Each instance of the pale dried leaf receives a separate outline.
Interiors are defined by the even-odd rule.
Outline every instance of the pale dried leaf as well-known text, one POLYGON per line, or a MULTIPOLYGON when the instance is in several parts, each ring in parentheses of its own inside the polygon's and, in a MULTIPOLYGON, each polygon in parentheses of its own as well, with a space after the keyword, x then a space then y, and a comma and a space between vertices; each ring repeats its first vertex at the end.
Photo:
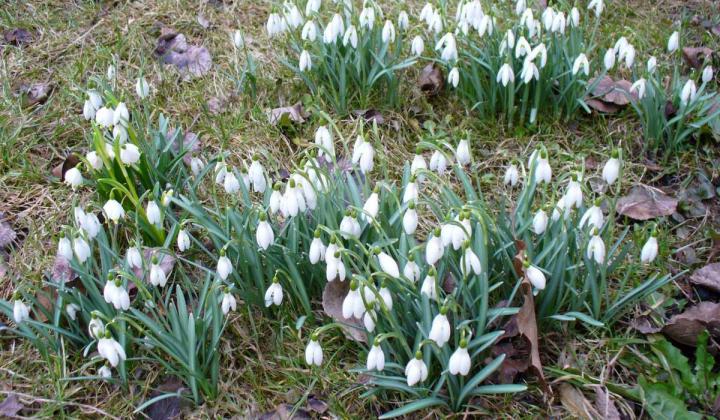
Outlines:
POLYGON ((337 322, 341 324, 344 332, 347 337, 355 341, 367 343, 367 336, 362 321, 354 318, 347 319, 343 317, 342 310, 342 304, 349 291, 349 281, 342 281, 336 280, 327 283, 323 291, 322 302, 325 313, 337 322))
POLYGON ((7 418, 11 418, 16 417, 25 406, 20 402, 16 394, 9 394, 1 404, 0 402, 0 417, 7 418))
POLYGON ((706 60, 711 60, 713 50, 707 47, 685 47, 682 49, 683 57, 688 65, 695 69, 699 69, 703 67, 706 60))
POLYGON ((629 194, 620 198, 616 205, 616 209, 619 214, 629 217, 635 220, 647 220, 670 215, 676 212, 678 201, 674 198, 668 196, 660 190, 647 186, 639 185, 634 187, 629 194))
POLYGON ((560 398, 562 404, 572 416, 574 418, 593 420, 598 418, 599 416, 591 404, 578 389, 567 383, 562 383, 559 388, 560 398))
POLYGON ((595 387, 596 394, 596 398, 595 405, 600 419, 605 420, 620 420, 621 418, 620 414, 615 404, 606 391, 601 387, 595 387))
POLYGON ((272 109, 268 115, 269 121, 272 125, 287 126, 291 125, 291 123, 304 123, 309 114, 305 111, 302 102, 298 102, 292 106, 282 107, 272 109))
POLYGON ((662 329, 662 333, 669 338, 679 343, 692 347, 696 345, 698 336, 702 332, 707 329, 711 336, 716 339, 720 338, 720 303, 710 302, 705 301, 689 308, 680 314, 674 315, 662 329))
POLYGON ((445 79, 441 68, 434 63, 430 63, 423 68, 418 80, 418 84, 421 90, 429 95, 436 95, 444 88, 445 79))
POLYGON ((32 36, 28 30, 21 28, 17 28, 13 29, 8 29, 3 32, 3 36, 5 43, 12 45, 19 46, 29 44, 32 40, 32 36))

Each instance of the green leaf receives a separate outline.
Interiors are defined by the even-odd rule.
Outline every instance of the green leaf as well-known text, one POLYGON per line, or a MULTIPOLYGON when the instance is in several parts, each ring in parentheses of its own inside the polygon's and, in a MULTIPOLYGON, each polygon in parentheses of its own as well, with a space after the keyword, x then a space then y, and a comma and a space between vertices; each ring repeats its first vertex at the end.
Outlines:
POLYGON ((699 394, 701 391, 698 386, 697 378, 693 374, 690 367, 688 359, 683 355, 679 349, 675 347, 667 340, 663 338, 653 342, 653 348, 658 356, 663 367, 674 377, 673 369, 680 373, 681 386, 675 383, 677 393, 682 392, 683 388, 695 395, 699 394))
POLYGON ((650 384, 641 376, 639 379, 639 384, 643 392, 643 404, 648 413, 648 418, 660 420, 680 419, 687 420, 701 420, 703 417, 697 413, 688 410, 684 402, 671 393, 667 391, 666 387, 661 384, 650 384))
POLYGON ((713 387, 712 371, 715 361, 713 356, 708 351, 709 332, 705 329, 698 337, 695 358, 696 359, 695 372, 699 390, 708 390, 713 387))
POLYGON ((501 355, 497 357, 480 371, 471 379, 470 379, 462 390, 457 400, 461 403, 465 401, 465 399, 477 389, 478 385, 500 367, 505 358, 505 354, 501 354, 501 355))
POLYGON ((442 405, 446 405, 445 401, 441 399, 433 397, 429 397, 424 399, 415 401, 393 410, 384 414, 379 417, 379 419, 388 419, 392 418, 406 415, 412 413, 416 411, 435 406, 442 405))

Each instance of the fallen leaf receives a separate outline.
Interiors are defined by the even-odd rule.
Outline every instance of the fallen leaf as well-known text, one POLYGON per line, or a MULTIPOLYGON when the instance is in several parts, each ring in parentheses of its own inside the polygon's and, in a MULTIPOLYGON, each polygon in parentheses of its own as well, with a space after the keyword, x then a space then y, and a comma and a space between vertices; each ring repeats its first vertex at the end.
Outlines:
POLYGON ((309 409, 320 414, 325 413, 329 407, 327 403, 313 395, 308 396, 307 404, 309 409))
POLYGON ((217 97, 213 97, 207 101, 208 110, 211 114, 216 115, 223 113, 225 111, 226 105, 224 100, 217 97))
POLYGON ((199 25, 206 29, 210 27, 210 21, 201 13, 199 13, 197 17, 197 21, 199 25))
POLYGON ((445 80, 442 70, 439 66, 434 63, 430 63, 423 68, 418 80, 418 84, 421 90, 427 94, 433 96, 438 94, 443 89, 445 80))
POLYGON ((639 332, 643 334, 652 334, 660 332, 662 329, 662 327, 656 325, 649 316, 641 316, 631 320, 630 326, 639 332))
POLYGON ((713 50, 707 47, 684 47, 682 50, 684 59, 692 68, 699 69, 703 67, 706 60, 712 58, 713 50))
POLYGON ((572 416, 574 418, 592 420, 600 417, 592 405, 577 388, 567 383, 563 383, 559 386, 560 400, 563 405, 572 416))
POLYGON ((605 102, 599 99, 590 98, 585 100, 585 102, 590 108, 602 113, 611 114, 616 113, 621 109, 618 105, 610 103, 605 102))
POLYGON ((28 30, 21 28, 16 28, 3 31, 3 37, 6 43, 12 45, 19 46, 23 45, 28 44, 32 41, 32 36, 28 30))
POLYGON ((659 217, 672 215, 676 211, 678 202, 676 199, 668 196, 660 190, 652 187, 639 185, 634 187, 629 194, 620 198, 616 205, 616 209, 619 214, 629 217, 635 220, 647 220, 659 217))
POLYGON ((711 33, 712 33, 715 35, 720 37, 720 22, 719 24, 713 25, 710 29, 711 33))
POLYGON ((17 238, 17 234, 10 224, 6 221, 4 219, 0 219, 0 250, 4 249, 13 243, 17 238))
MULTIPOLYGON (((148 268, 153 256, 157 256, 159 265, 164 272, 166 276, 169 276, 175 264, 175 257, 172 256, 163 252, 162 248, 147 248, 143 250, 143 257, 148 268)), ((138 279, 145 281, 145 269, 134 267, 133 272, 138 279)))
POLYGON ((51 83, 43 82, 35 83, 28 86, 23 86, 22 92, 23 98, 23 106, 28 107, 36 105, 45 103, 53 89, 53 85, 51 83))
POLYGON ((613 80, 610 76, 605 76, 600 79, 589 79, 588 84, 595 85, 592 91, 585 99, 586 104, 591 108, 602 113, 616 113, 622 108, 638 98, 636 94, 630 92, 632 84, 626 80, 613 80))
POLYGON ((183 160, 186 165, 190 165, 192 158, 197 156, 201 145, 200 138, 194 132, 183 132, 182 141, 180 136, 176 134, 177 130, 173 128, 167 134, 168 141, 172 141, 171 148, 173 153, 177 154, 184 151, 183 160))
POLYGON ((367 336, 362 321, 354 318, 344 319, 342 312, 342 304, 349 291, 349 281, 340 281, 336 280, 327 283, 323 291, 322 302, 323 308, 326 314, 342 325, 343 331, 347 337, 355 341, 367 343, 367 336))
POLYGON ((78 156, 74 154, 69 154, 63 161, 53 168, 51 172, 54 177, 58 178, 62 181, 64 181, 64 177, 66 172, 70 169, 77 166, 81 162, 78 156))
POLYGON ((375 123, 378 125, 382 125, 385 121, 385 119, 381 112, 375 109, 369 109, 365 110, 353 110, 353 114, 359 117, 362 117, 366 122, 371 124, 375 123))
MULTIPOLYGON (((182 398, 178 395, 162 399, 157 401, 145 408, 144 412, 151 420, 167 420, 181 418, 182 409, 185 405, 182 398)), ((180 379, 174 376, 170 376, 149 395, 148 400, 164 394, 173 393, 182 394, 186 389, 180 379)))
POLYGON ((58 283, 67 283, 75 279, 77 276, 71 266, 70 262, 62 256, 56 256, 51 273, 51 281, 58 283))
POLYGON ((307 420, 311 419, 310 413, 306 410, 302 408, 298 408, 294 410, 294 406, 289 404, 279 404, 275 409, 265 413, 258 417, 259 420, 307 420))
POLYGON ((292 106, 282 107, 272 109, 269 114, 269 122, 274 125, 285 127, 289 126, 292 123, 304 123, 309 114, 305 111, 302 102, 298 102, 292 106))
POLYGON ((176 66, 181 75, 187 79, 193 77, 201 76, 209 71, 212 65, 212 58, 208 49, 204 47, 188 44, 184 35, 176 32, 170 28, 165 28, 161 29, 161 34, 157 42, 155 50, 155 54, 161 57, 164 63, 176 66))
POLYGON ((720 338, 720 303, 708 302, 702 302, 687 309, 683 313, 673 316, 662 329, 663 334, 674 341, 689 346, 694 347, 697 342, 698 335, 707 329, 711 336, 716 339, 720 338))
POLYGON ((0 402, 0 417, 5 417, 9 418, 16 417, 20 411, 25 407, 18 399, 16 394, 9 394, 1 404, 0 402))
POLYGON ((601 387, 595 387, 596 395, 595 405, 600 419, 607 420, 620 420, 621 418, 620 414, 615 404, 611 398, 610 400, 609 394, 601 387))

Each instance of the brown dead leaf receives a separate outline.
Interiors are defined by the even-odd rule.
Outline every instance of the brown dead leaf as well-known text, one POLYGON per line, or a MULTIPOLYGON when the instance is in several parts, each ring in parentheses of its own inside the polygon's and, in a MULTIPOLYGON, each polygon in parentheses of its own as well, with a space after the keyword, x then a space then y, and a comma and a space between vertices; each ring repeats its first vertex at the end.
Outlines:
POLYGON ((12 418, 16 417, 25 406, 20 402, 16 394, 9 394, 1 404, 0 402, 0 417, 5 418, 12 418))
POLYGON ((608 420, 620 420, 621 418, 620 414, 615 404, 611 398, 610 400, 609 394, 601 387, 595 387, 596 395, 595 406, 599 415, 599 419, 608 420))
POLYGON ((204 47, 195 45, 188 44, 184 35, 176 32, 172 28, 163 27, 154 51, 163 61, 166 64, 174 65, 185 79, 201 76, 209 71, 212 65, 212 58, 208 49, 204 47))
POLYGON ((712 25, 710 29, 711 33, 712 33, 717 36, 720 37, 720 22, 719 24, 712 25))
POLYGON ((70 169, 77 166, 81 162, 78 156, 74 154, 70 154, 60 163, 51 170, 52 175, 57 178, 64 182, 64 177, 66 172, 70 169))
POLYGON ((713 50, 707 47, 684 47, 682 50, 684 59, 691 68, 699 69, 703 67, 706 60, 711 59, 712 53, 713 55, 713 50))
POLYGON ((75 279, 77 276, 73 269, 72 269, 69 261, 63 257, 59 256, 56 256, 51 273, 51 281, 58 283, 67 283, 75 279))
POLYGON ((660 190, 652 187, 642 185, 638 185, 633 188, 629 194, 620 198, 616 205, 616 209, 619 214, 629 217, 635 220, 647 220, 670 215, 676 212, 678 201, 674 198, 668 196, 660 190))
POLYGON ((720 292, 720 263, 713 263, 715 264, 710 264, 694 272, 689 279, 692 284, 703 286, 716 292, 720 292))
POLYGON ((309 412, 302 408, 295 409, 294 405, 286 404, 280 404, 275 409, 265 413, 258 417, 259 420, 308 420, 312 418, 309 412))
POLYGON ((560 400, 563 405, 572 416, 574 418, 593 420, 599 418, 599 415, 590 402, 585 397, 582 392, 573 386, 567 383, 563 383, 559 386, 560 400))
MULTIPOLYGON (((162 248, 147 248, 143 250, 143 258, 146 266, 149 268, 153 256, 157 256, 159 265, 164 272, 166 276, 169 276, 175 264, 175 258, 171 255, 164 253, 162 248)), ((132 271, 138 279, 145 281, 145 269, 134 267, 132 271)))
POLYGON ((711 336, 717 340, 720 336, 720 303, 708 302, 702 302, 697 305, 690 307, 682 313, 672 317, 662 329, 663 334, 674 341, 691 347, 696 345, 698 335, 707 329, 711 336))
POLYGON ((655 325, 657 324, 648 316, 641 316, 636 318, 635 318, 630 321, 630 326, 634 329, 643 334, 652 334, 660 332, 663 328, 655 325))
POLYGON ((0 250, 1 250, 11 245, 17 238, 17 234, 10 224, 6 221, 0 217, 0 250))
POLYGON ((17 28, 13 29, 8 29, 3 32, 3 36, 5 43, 11 45, 20 46, 28 44, 32 42, 32 36, 28 30, 21 28, 17 28))
POLYGON ((310 410, 321 414, 325 413, 329 408, 328 404, 324 401, 318 398, 314 395, 310 395, 307 401, 307 405, 310 410))
POLYGON ((204 28, 204 29, 208 29, 209 28, 211 24, 209 20, 207 19, 203 13, 199 13, 197 16, 197 20, 198 24, 204 28))
POLYGON ((637 94, 631 93, 630 89, 632 85, 628 80, 613 80, 610 76, 605 76, 600 79, 590 79, 587 83, 591 85, 597 83, 594 87, 592 91, 585 99, 586 104, 591 108, 599 112, 606 113, 615 113, 628 104, 637 99, 637 94))
POLYGON ((216 97, 211 97, 207 102, 208 109, 211 114, 216 115, 220 114, 224 112, 226 108, 226 104, 224 100, 220 98, 216 97))
POLYGON ((592 99, 586 99, 585 102, 590 108, 602 113, 611 114, 617 113, 621 109, 618 105, 611 103, 605 102, 599 99, 590 98, 592 99))
POLYGON ((375 123, 378 125, 381 125, 385 123, 385 119, 382 113, 375 109, 363 109, 357 110, 352 111, 353 115, 364 118, 365 122, 372 124, 375 123))
POLYGON ((187 404, 181 397, 180 394, 187 390, 181 380, 174 376, 169 376, 151 393, 148 399, 154 398, 164 394, 177 393, 179 396, 168 397, 157 401, 144 409, 144 414, 153 420, 164 420, 177 419, 181 418, 182 410, 187 404))
POLYGON ((23 107, 30 107, 39 104, 43 104, 46 102, 54 87, 51 83, 45 82, 40 82, 29 85, 25 85, 21 87, 23 99, 23 107))
POLYGON ((342 314, 342 304, 349 291, 349 281, 340 281, 336 280, 327 283, 323 291, 322 302, 323 308, 326 314, 342 325, 343 331, 347 337, 355 341, 367 343, 367 336, 362 321, 354 318, 349 319, 345 319, 342 314))
POLYGON ((431 96, 437 95, 444 87, 445 80, 442 69, 434 63, 430 63, 423 68, 418 81, 419 86, 422 91, 431 96))
POLYGON ((298 102, 292 106, 282 107, 272 109, 268 115, 269 121, 272 125, 286 127, 294 123, 304 123, 309 114, 304 109, 302 102, 298 102))

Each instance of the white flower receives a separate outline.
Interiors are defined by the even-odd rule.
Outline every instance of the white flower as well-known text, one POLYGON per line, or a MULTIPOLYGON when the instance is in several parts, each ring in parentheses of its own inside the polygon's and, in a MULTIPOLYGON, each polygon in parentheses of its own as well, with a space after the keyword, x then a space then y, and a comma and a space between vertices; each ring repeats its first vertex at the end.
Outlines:
POLYGON ((221 303, 221 309, 223 314, 227 315, 231 310, 236 312, 237 304, 236 299, 233 294, 227 290, 223 293, 223 297, 221 303))
POLYGON ((416 182, 414 182, 412 178, 405 187, 403 195, 403 204, 417 201, 418 197, 418 190, 416 182))
POLYGON ((308 51, 307 50, 303 50, 300 55, 299 62, 299 70, 300 72, 304 72, 312 69, 312 60, 310 55, 308 51))
POLYGON ((343 218, 340 223, 339 230, 342 236, 346 239, 353 237, 359 237, 361 232, 361 228, 358 221, 351 210, 347 210, 343 218))
POLYGON ((327 153, 330 157, 335 157, 335 152, 332 137, 330 132, 326 126, 320 126, 315 133, 315 144, 319 146, 319 151, 318 155, 322 156, 327 153))
POLYGON ((517 167, 513 163, 507 167, 504 177, 504 184, 513 187, 517 185, 519 178, 519 172, 517 167))
POLYGON ((120 102, 116 107, 113 113, 113 125, 118 125, 127 126, 129 119, 129 112, 127 107, 124 102, 120 102))
POLYGON ((189 249, 191 245, 190 237, 186 230, 185 229, 181 229, 178 234, 177 239, 177 245, 179 252, 183 252, 189 249))
POLYGON ((604 9, 604 0, 591 0, 588 5, 588 10, 593 9, 596 17, 599 17, 604 9))
POLYGON ((578 27, 580 23, 580 15, 579 11, 576 6, 571 9, 570 16, 570 24, 574 27, 578 27))
POLYGON ((614 182, 618 179, 621 163, 619 159, 619 155, 615 150, 611 156, 611 157, 606 163, 603 168, 602 175, 603 179, 610 185, 614 184, 614 182))
POLYGON ((417 228, 418 224, 418 220, 417 213, 413 205, 411 205, 405 212, 403 216, 402 225, 403 223, 403 229, 406 235, 413 235, 417 228))
POLYGON ((101 378, 108 379, 112 377, 112 373, 111 368, 106 365, 104 365, 99 369, 98 370, 98 374, 101 378))
POLYGON ((428 30, 432 30, 435 34, 439 34, 443 29, 443 24, 442 17, 439 12, 439 11, 435 10, 429 20, 428 25, 428 30))
POLYGON ((399 278, 400 274, 398 264, 391 256, 384 252, 379 252, 377 256, 379 264, 383 272, 393 278, 399 278))
POLYGON ((229 275, 233 272, 232 264, 229 258, 225 255, 222 251, 217 264, 216 270, 219 276, 222 280, 226 280, 229 275))
POLYGON ((689 102, 694 101, 697 95, 697 90, 694 80, 689 79, 684 86, 681 92, 680 99, 683 106, 687 106, 689 102))
POLYGON ((450 374, 454 375, 458 375, 464 376, 468 375, 471 365, 471 359, 466 346, 463 346, 465 340, 462 340, 460 345, 451 356, 449 360, 449 370, 450 374))
POLYGON ((281 18, 279 14, 275 13, 271 13, 268 18, 266 25, 266 29, 268 33, 268 35, 272 38, 284 32, 286 23, 283 18, 281 18))
POLYGON ((432 234, 426 245, 426 261, 428 265, 433 265, 442 258, 444 252, 444 248, 442 239, 437 231, 432 234))
POLYGON ((531 54, 525 59, 533 61, 538 57, 540 57, 540 68, 544 68, 547 62, 547 48, 542 43, 533 48, 531 54))
POLYGON ((115 125, 112 132, 112 137, 113 139, 118 141, 118 144, 123 145, 127 142, 128 138, 128 135, 127 130, 124 126, 120 125, 115 125))
POLYGON ((421 36, 415 36, 412 41, 411 46, 411 53, 415 56, 421 56, 424 51, 424 47, 425 47, 423 39, 421 36))
POLYGON ((457 67, 453 67, 449 73, 448 76, 448 83, 456 89, 459 83, 459 71, 457 67))
POLYGON ((320 345, 316 339, 311 338, 305 350, 305 360, 307 364, 311 366, 313 365, 320 366, 323 360, 323 353, 322 349, 320 345))
POLYGON ((671 34, 671 35, 668 40, 667 48, 669 53, 671 53, 675 51, 679 48, 679 33, 676 31, 671 34))
POLYGON ((364 326, 367 331, 367 332, 371 333, 375 330, 376 322, 375 324, 376 315, 375 311, 372 309, 367 309, 363 316, 363 322, 364 326))
POLYGON ((373 28, 375 19, 375 10, 371 7, 365 7, 361 12, 359 17, 360 27, 370 30, 373 28))
POLYGON ((317 26, 315 22, 310 20, 305 23, 302 29, 301 34, 301 39, 311 42, 315 42, 317 35, 317 26))
POLYGON ((80 263, 84 263, 91 255, 91 251, 89 246, 85 240, 81 236, 77 236, 73 241, 73 248, 75 255, 80 263))
POLYGON ((647 69, 648 73, 652 74, 655 72, 657 65, 657 59, 653 56, 651 56, 648 60, 647 65, 647 69))
POLYGON ((430 170, 435 170, 441 177, 445 174, 447 167, 447 159, 443 153, 439 150, 436 150, 431 157, 429 166, 430 170))
POLYGON ((603 264, 605 260, 606 252, 606 248, 604 243, 601 237, 597 235, 597 232, 595 232, 589 242, 587 248, 587 258, 591 258, 595 260, 598 264, 603 264))
POLYGON ((120 219, 124 218, 125 212, 121 204, 117 201, 113 199, 109 199, 103 206, 103 210, 107 219, 112 220, 114 223, 118 223, 120 219))
POLYGON ((360 169, 363 174, 370 172, 374 166, 374 159, 375 151, 370 142, 364 140, 362 136, 358 136, 355 143, 353 153, 353 158, 352 160, 354 164, 359 164, 360 169))
POLYGON ((131 143, 126 143, 121 146, 120 151, 120 158, 122 162, 127 165, 132 165, 138 162, 140 157, 140 152, 137 146, 131 143))
POLYGON ((232 170, 227 170, 224 176, 223 181, 223 187, 227 194, 232 194, 237 193, 240 189, 240 185, 239 181, 232 170))
POLYGON ((23 323, 27 319, 29 319, 29 309, 21 299, 15 298, 13 306, 13 319, 17 325, 23 323))
POLYGON ((91 320, 88 324, 88 332, 91 337, 98 339, 103 337, 105 333, 105 327, 102 321, 98 318, 95 313, 91 313, 91 320))
POLYGON ((112 367, 116 367, 120 361, 124 361, 126 359, 126 355, 124 350, 122 346, 116 341, 112 338, 108 338, 107 336, 100 339, 97 345, 97 349, 100 356, 104 358, 109 362, 112 367))
POLYGON ((551 7, 547 7, 543 12, 541 18, 544 26, 547 31, 551 31, 554 19, 555 13, 554 9, 551 7))
POLYGON ((358 34, 356 29, 354 25, 350 25, 346 31, 343 37, 343 45, 346 46, 349 44, 353 49, 357 49, 358 39, 358 34))
POLYGON ((467 140, 463 139, 459 143, 456 150, 456 159, 459 164, 464 166, 471 162, 471 153, 469 143, 467 140))
POLYGON ((546 285, 546 278, 543 272, 538 268, 532 265, 528 265, 525 270, 526 276, 534 288, 538 290, 543 290, 546 285))
POLYGON ((447 32, 436 44, 434 49, 438 51, 441 50, 441 59, 446 62, 456 61, 458 58, 457 46, 455 38, 452 33, 447 32))
POLYGON ((363 315, 366 310, 364 302, 362 297, 359 292, 357 288, 352 289, 353 284, 351 284, 351 288, 350 290, 344 299, 342 305, 342 314, 345 319, 353 317, 357 319, 361 319, 363 315))
POLYGON ((419 20, 422 21, 428 22, 433 13, 433 9, 432 5, 428 1, 421 10, 420 14, 419 15, 419 20))
POLYGON ((311 264, 316 264, 319 260, 324 260, 325 256, 325 252, 326 248, 319 236, 319 232, 317 232, 311 243, 309 253, 309 259, 311 264))
POLYGON ((146 208, 146 212, 147 218, 149 223, 155 225, 160 226, 162 222, 161 219, 161 213, 159 207, 155 201, 149 201, 146 208))
POLYGON ((346 276, 346 270, 343 261, 339 258, 331 257, 333 258, 328 259, 328 252, 325 257, 327 263, 326 268, 326 281, 333 281, 338 278, 341 282, 345 280, 346 276))
POLYGON ((113 126, 114 111, 106 107, 102 107, 96 110, 95 116, 95 120, 98 125, 104 128, 108 128, 113 126))
POLYGON ((303 19, 300 11, 295 4, 284 2, 284 9, 285 7, 284 14, 285 20, 290 28, 295 29, 299 27, 303 23, 303 19))
POLYGON ((167 277, 164 271, 157 261, 157 258, 154 256, 150 266, 150 283, 154 286, 160 287, 160 288, 164 287, 167 282, 167 277))
POLYGON ((106 303, 111 303, 116 310, 128 310, 130 305, 129 295, 126 289, 119 282, 108 278, 103 290, 103 296, 106 303))
POLYGON ((403 10, 399 13, 398 18, 398 28, 403 31, 409 28, 409 17, 407 12, 403 10))
POLYGON ((606 71, 610 70, 614 67, 616 59, 616 52, 614 48, 609 48, 606 52, 604 56, 604 66, 606 71))
POLYGON ((273 230, 271 226, 266 219, 265 215, 261 214, 260 220, 257 227, 256 234, 256 240, 259 247, 264 250, 267 250, 269 246, 273 243, 274 239, 274 234, 273 230))
POLYGON ((63 236, 58 240, 57 255, 69 261, 72 260, 73 252, 71 243, 69 239, 63 236))
POLYGON ((264 296, 265 306, 268 307, 272 305, 279 306, 281 305, 283 298, 283 291, 282 287, 279 282, 273 281, 266 291, 264 296))
POLYGON ((589 75, 589 62, 586 55, 582 52, 575 60, 573 65, 572 72, 573 75, 577 75, 581 70, 586 76, 589 75))
POLYGON ((451 332, 451 328, 443 307, 438 315, 433 319, 431 329, 429 333, 429 339, 435 341, 438 346, 441 347, 445 345, 449 340, 451 332))
POLYGON ((481 264, 479 258, 469 246, 467 246, 463 254, 461 264, 461 270, 464 276, 466 277, 473 273, 478 276, 481 272, 481 264))
POLYGON ((70 320, 75 321, 77 317, 77 312, 81 311, 80 310, 80 307, 73 303, 71 303, 66 305, 65 310, 67 315, 70 320))
POLYGON ((537 164, 535 170, 535 180, 537 184, 545 183, 549 183, 551 179, 552 175, 552 170, 546 157, 543 157, 545 152, 541 152, 537 160, 537 164))
POLYGON ((512 67, 506 62, 499 70, 496 78, 496 82, 502 84, 505 88, 512 81, 514 81, 515 77, 512 67))
MULTIPOLYGON (((149 96, 150 92, 150 85, 144 77, 139 77, 136 82, 135 89, 137 95, 140 99, 144 99, 149 96)), ((236 34, 240 33, 236 30, 236 34)))
POLYGON ((413 257, 405 265, 403 269, 403 275, 414 283, 420 279, 421 272, 419 266, 415 262, 413 257))
POLYGON ((708 83, 713 80, 713 70, 712 66, 708 65, 703 70, 701 79, 703 83, 708 83))
POLYGON ((426 295, 430 299, 437 300, 438 298, 437 288, 434 268, 431 268, 431 270, 428 274, 423 281, 421 288, 421 294, 426 295))
POLYGON ((192 157, 190 161, 190 166, 192 174, 196 177, 200 174, 200 172, 204 169, 205 165, 202 159, 198 157, 192 157))
POLYGON ((597 230, 601 229, 604 223, 604 216, 602 211, 600 207, 596 203, 586 210, 580 221, 579 225, 580 229, 587 225, 599 229, 597 230))
POLYGON ((523 83, 527 84, 531 82, 533 78, 537 80, 540 78, 539 71, 537 67, 530 59, 526 59, 523 64, 523 67, 520 76, 521 80, 522 78, 523 83))
POLYGON ((308 0, 307 5, 306 3, 305 13, 306 15, 310 15, 319 11, 321 4, 321 0, 308 0))
POLYGON ((629 70, 633 66, 636 54, 635 48, 631 45, 629 43, 625 52, 625 65, 629 70))
POLYGON ((99 155, 95 151, 91 151, 86 154, 86 158, 88 162, 93 169, 98 170, 102 169, 103 165, 103 162, 99 155))
POLYGON ((273 214, 277 213, 281 208, 282 204, 283 196, 279 189, 279 184, 275 187, 274 187, 270 197, 269 202, 270 213, 273 214))
POLYGON ((385 357, 383 352, 380 346, 375 343, 371 348, 368 354, 366 366, 368 370, 374 370, 381 371, 384 369, 385 361, 385 357))
POLYGON ((580 183, 576 179, 574 175, 568 183, 565 195, 565 203, 570 207, 581 208, 583 199, 583 194, 582 189, 580 183))
POLYGON ((373 220, 376 218, 379 211, 379 196, 377 192, 373 191, 366 201, 363 206, 363 212, 360 217, 364 220, 373 220))
POLYGON ((65 183, 72 187, 73 191, 74 190, 83 183, 83 177, 80 171, 77 167, 73 167, 68 170, 65 174, 64 179, 65 183))
POLYGON ((343 34, 345 30, 344 25, 342 18, 339 14, 335 14, 331 20, 325 28, 323 35, 323 42, 326 44, 332 44, 336 42, 339 36, 343 34))
POLYGON ((116 74, 116 69, 114 65, 109 65, 106 73, 107 79, 111 80, 115 78, 116 74))
POLYGON ((650 263, 654 261, 658 254, 658 244, 656 236, 652 235, 647 241, 642 248, 641 253, 641 262, 646 263, 650 263))
POLYGON ((560 211, 564 213, 566 220, 569 216, 569 212, 570 208, 571 207, 566 205, 566 199, 563 195, 558 201, 554 209, 553 208, 552 219, 554 221, 558 221, 561 215, 560 211))
POLYGON ((548 221, 548 217, 546 213, 542 210, 538 210, 535 214, 533 218, 533 232, 538 235, 540 235, 544 233, 547 227, 548 221))
POLYGON ((242 33, 240 30, 235 30, 231 35, 231 40, 235 48, 242 48, 244 45, 244 41, 242 33))
POLYGON ((408 386, 413 386, 420 382, 426 380, 428 376, 428 369, 423 360, 420 352, 419 351, 415 358, 411 359, 406 366, 405 370, 405 374, 407 381, 408 386))
POLYGON ((551 32, 556 33, 564 34, 566 25, 566 18, 564 12, 559 12, 554 15, 552 25, 551 32))
POLYGON ((631 94, 633 92, 637 93, 638 97, 638 99, 642 100, 644 98, 646 90, 646 81, 643 77, 634 82, 631 87, 630 90, 631 94))

